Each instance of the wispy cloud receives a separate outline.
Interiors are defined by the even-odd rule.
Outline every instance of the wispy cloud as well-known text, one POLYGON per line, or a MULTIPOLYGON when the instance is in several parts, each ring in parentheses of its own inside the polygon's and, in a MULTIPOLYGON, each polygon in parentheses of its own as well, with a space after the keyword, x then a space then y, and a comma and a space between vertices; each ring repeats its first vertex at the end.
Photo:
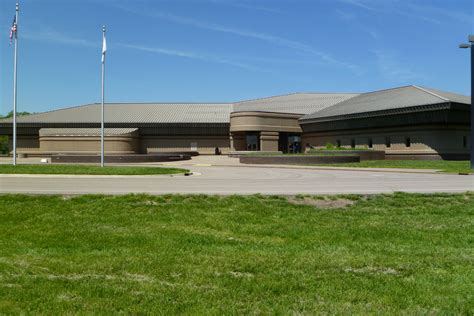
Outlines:
POLYGON ((288 64, 294 64, 305 65, 321 67, 326 65, 327 64, 321 61, 313 61, 302 59, 281 58, 267 57, 261 57, 243 56, 239 56, 235 58, 237 58, 240 60, 255 62, 260 63, 277 64, 275 65, 288 64))
POLYGON ((398 55, 395 51, 383 50, 378 50, 373 52, 375 54, 377 67, 378 67, 379 71, 384 78, 395 83, 400 84, 406 84, 411 83, 415 80, 425 79, 425 76, 412 70, 410 66, 398 60, 398 55))
POLYGON ((441 25, 445 20, 456 21, 472 25, 474 18, 473 14, 465 13, 470 10, 466 6, 465 11, 451 9, 445 6, 441 7, 436 6, 433 1, 427 4, 427 1, 399 0, 339 0, 339 2, 350 5, 373 12, 379 12, 389 14, 394 14, 441 25))
MULTIPOLYGON (((141 45, 134 45, 130 44, 109 42, 109 45, 152 53, 183 58, 198 60, 207 62, 223 64, 248 70, 269 73, 276 73, 275 71, 252 65, 251 63, 255 63, 282 64, 286 63, 319 66, 324 66, 324 63, 304 60, 300 59, 285 59, 275 58, 243 56, 230 56, 228 59, 221 56, 207 54, 203 54, 190 51, 178 50, 160 47, 152 47, 141 45)), ((38 41, 54 43, 63 45, 74 46, 91 47, 99 49, 101 44, 100 40, 94 41, 84 39, 42 27, 39 31, 26 31, 21 34, 24 39, 38 41)))
POLYGON ((376 9, 376 8, 369 5, 365 2, 362 0, 340 0, 341 2, 355 6, 371 11, 379 11, 379 9, 376 9))
MULTIPOLYGON (((434 16, 438 16, 441 20, 446 19, 457 21, 468 24, 472 26, 474 22, 474 14, 465 13, 470 10, 460 11, 449 9, 445 7, 441 8, 430 4, 422 3, 424 4, 410 2, 406 2, 406 7, 414 12, 420 13, 424 13, 424 14, 428 13, 434 16)), ((474 4, 471 4, 472 8, 471 13, 474 9, 474 4)))
POLYGON ((397 0, 386 0, 382 1, 366 0, 338 0, 342 3, 358 7, 366 10, 372 12, 390 14, 395 14, 416 19, 422 20, 428 22, 439 24, 441 23, 441 21, 432 17, 427 16, 419 12, 416 14, 411 10, 406 8, 406 4, 408 0, 400 4, 397 0))
POLYGON ((21 34, 22 37, 28 40, 51 42, 61 44, 80 46, 93 47, 100 47, 100 41, 93 42, 95 41, 86 40, 81 38, 71 36, 52 30, 45 29, 47 30, 32 31, 26 31, 21 34))
POLYGON ((208 55, 187 51, 167 49, 168 48, 152 47, 120 43, 115 44, 121 47, 143 51, 158 54, 178 57, 199 60, 203 61, 223 64, 254 71, 258 71, 269 72, 268 70, 247 64, 213 55, 208 55))
MULTIPOLYGON (((263 71, 267 72, 267 70, 237 61, 224 58, 217 56, 200 54, 193 52, 169 49, 165 48, 143 46, 118 43, 111 43, 115 46, 139 50, 154 53, 165 55, 198 60, 223 64, 254 71, 263 71)), ((66 45, 89 47, 93 47, 100 48, 100 41, 92 41, 70 36, 53 30, 41 30, 36 32, 26 32, 22 33, 22 37, 29 40, 49 42, 66 45)))
POLYGON ((292 49, 296 50, 316 56, 327 63, 341 67, 343 67, 358 73, 362 72, 359 66, 353 64, 338 60, 328 53, 316 49, 311 46, 304 43, 266 33, 252 31, 236 28, 229 27, 205 21, 179 16, 173 14, 154 11, 143 12, 128 8, 130 7, 118 6, 122 9, 132 13, 138 14, 161 19, 172 22, 190 26, 202 29, 231 34, 254 39, 292 49))
POLYGON ((341 20, 345 21, 345 22, 354 26, 359 29, 368 34, 373 38, 376 39, 379 37, 379 33, 374 29, 367 26, 359 22, 358 23, 357 16, 353 13, 340 10, 336 10, 336 14, 340 17, 341 20))
POLYGON ((253 3, 247 3, 242 1, 228 0, 207 0, 209 1, 216 4, 222 5, 226 5, 238 8, 246 9, 256 11, 264 11, 262 12, 281 14, 285 13, 284 11, 270 7, 265 6, 257 5, 253 3))

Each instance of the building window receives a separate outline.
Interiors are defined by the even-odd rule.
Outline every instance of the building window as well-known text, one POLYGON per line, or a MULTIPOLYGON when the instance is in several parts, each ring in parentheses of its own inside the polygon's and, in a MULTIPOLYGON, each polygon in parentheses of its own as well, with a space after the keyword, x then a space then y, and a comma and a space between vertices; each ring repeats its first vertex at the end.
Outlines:
POLYGON ((369 138, 368 142, 368 146, 369 148, 373 148, 373 142, 372 138, 369 138))
POLYGON ((463 136, 463 148, 467 148, 467 136, 463 136))
POLYGON ((391 141, 390 137, 386 137, 385 142, 386 149, 387 148, 391 148, 391 141))
POLYGON ((355 139, 351 139, 351 148, 355 148, 355 139))
POLYGON ((411 146, 411 141, 410 137, 406 137, 405 142, 405 146, 408 148, 412 147, 411 146))
POLYGON ((339 140, 336 141, 337 148, 340 148, 341 146, 341 141, 339 140))

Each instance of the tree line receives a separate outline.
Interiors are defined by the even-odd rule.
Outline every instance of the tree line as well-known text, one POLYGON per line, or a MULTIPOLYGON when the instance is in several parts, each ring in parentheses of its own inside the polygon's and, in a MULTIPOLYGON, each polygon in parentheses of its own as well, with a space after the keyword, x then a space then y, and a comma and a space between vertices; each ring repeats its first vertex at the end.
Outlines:
MULTIPOLYGON (((5 154, 9 153, 9 141, 8 136, 4 135, 1 135, 0 138, 0 152, 1 154, 5 154)), ((13 111, 11 111, 4 115, 0 114, 0 119, 11 118, 13 117, 13 111)), ((31 114, 32 113, 26 112, 17 112, 17 116, 23 116, 31 114)))

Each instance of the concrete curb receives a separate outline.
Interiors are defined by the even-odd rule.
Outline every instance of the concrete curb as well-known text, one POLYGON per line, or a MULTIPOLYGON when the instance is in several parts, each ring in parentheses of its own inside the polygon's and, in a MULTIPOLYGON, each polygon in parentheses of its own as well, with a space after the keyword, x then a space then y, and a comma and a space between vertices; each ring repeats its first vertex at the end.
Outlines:
POLYGON ((84 178, 88 179, 105 178, 129 179, 159 178, 168 177, 185 177, 185 174, 172 174, 150 175, 78 175, 70 174, 72 175, 62 174, 0 174, 0 178, 84 178))
MULTIPOLYGON (((362 168, 340 167, 297 166, 295 165, 256 165, 252 164, 238 165, 232 165, 210 164, 205 165, 201 164, 187 165, 161 165, 169 167, 173 166, 179 168, 207 167, 235 167, 239 168, 244 167, 252 168, 295 169, 319 170, 328 171, 347 171, 370 172, 393 173, 427 174, 440 174, 449 175, 451 173, 444 173, 440 170, 434 169, 419 169, 377 168, 362 168)), ((454 173, 451 175, 459 175, 454 173)))
POLYGON ((237 193, 225 190, 221 191, 212 190, 210 191, 192 191, 188 192, 162 191, 157 192, 153 191, 146 191, 134 190, 125 192, 121 191, 107 191, 98 193, 85 191, 71 191, 59 190, 55 191, 47 190, 36 190, 26 193, 23 191, 13 190, 0 192, 0 195, 11 194, 23 194, 37 196, 46 195, 53 196, 57 195, 62 196, 100 195, 113 196, 117 196, 135 194, 145 194, 158 196, 165 195, 178 195, 189 196, 198 195, 221 196, 250 196, 254 195, 273 196, 295 196, 299 194, 302 194, 314 196, 335 195, 389 195, 397 193, 424 194, 437 194, 441 193, 456 194, 465 194, 473 191, 457 189, 449 190, 444 189, 422 190, 387 190, 355 190, 351 192, 341 192, 337 190, 331 190, 316 192, 287 193, 279 191, 255 192, 243 192, 237 193))

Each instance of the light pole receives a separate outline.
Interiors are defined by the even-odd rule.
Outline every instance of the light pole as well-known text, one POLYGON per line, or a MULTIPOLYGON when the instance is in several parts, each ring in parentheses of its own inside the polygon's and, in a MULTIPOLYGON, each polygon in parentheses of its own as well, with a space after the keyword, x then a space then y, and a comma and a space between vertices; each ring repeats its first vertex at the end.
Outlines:
POLYGON ((470 119, 470 159, 471 169, 474 170, 474 35, 469 35, 469 44, 464 43, 459 45, 459 47, 464 49, 469 48, 471 49, 471 96, 470 119))

